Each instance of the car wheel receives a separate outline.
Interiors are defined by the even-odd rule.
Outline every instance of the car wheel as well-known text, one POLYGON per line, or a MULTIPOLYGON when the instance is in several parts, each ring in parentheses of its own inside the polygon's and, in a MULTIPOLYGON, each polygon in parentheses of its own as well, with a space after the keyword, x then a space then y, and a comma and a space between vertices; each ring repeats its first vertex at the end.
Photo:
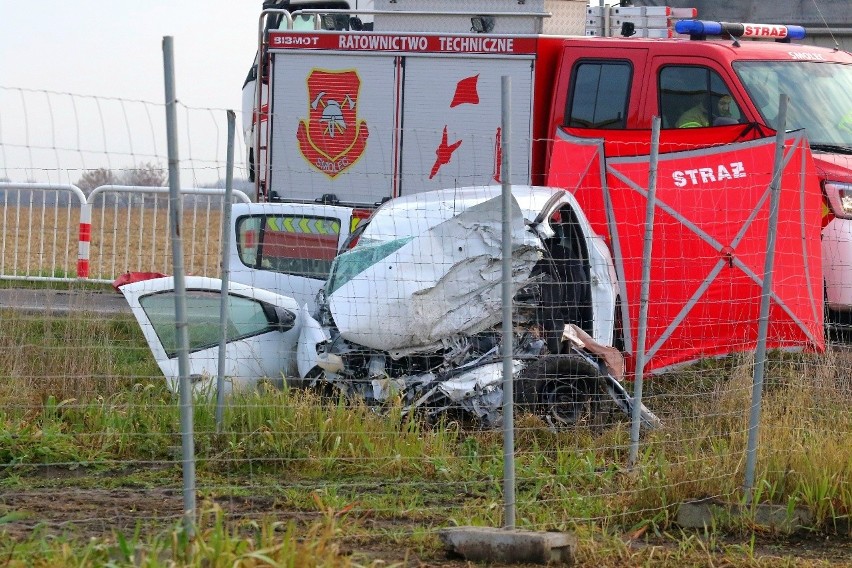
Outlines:
POLYGON ((527 365, 521 372, 516 384, 516 394, 515 399, 521 409, 543 417, 552 427, 561 428, 577 425, 593 414, 600 396, 599 384, 600 372, 596 366, 585 359, 576 355, 568 355, 546 356, 527 365))

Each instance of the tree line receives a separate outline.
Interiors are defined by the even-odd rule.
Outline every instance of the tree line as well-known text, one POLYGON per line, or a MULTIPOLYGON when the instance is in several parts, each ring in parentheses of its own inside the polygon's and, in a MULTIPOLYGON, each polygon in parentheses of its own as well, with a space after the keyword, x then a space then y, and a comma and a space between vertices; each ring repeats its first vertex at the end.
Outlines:
POLYGON ((117 172, 107 168, 99 168, 85 171, 75 185, 81 189, 87 194, 93 189, 100 186, 108 185, 150 186, 159 187, 165 185, 167 174, 160 164, 152 162, 145 162, 117 172))
MULTIPOLYGON (((159 187, 167 186, 167 170, 157 162, 142 162, 131 167, 117 170, 103 167, 83 171, 75 184, 87 197, 97 187, 108 185, 159 187)), ((64 192, 53 192, 22 190, 10 190, 7 195, 0 189, 0 200, 22 206, 35 205, 48 205, 65 206, 69 204, 70 195, 64 192)), ((92 204, 96 207, 129 205, 132 201, 135 206, 151 207, 155 205, 164 206, 168 199, 168 195, 122 194, 106 193, 92 204)), ((253 184, 247 180, 234 178, 233 183, 234 189, 243 191, 249 194, 253 191, 253 184)), ((203 184, 199 187, 224 188, 226 180, 220 179, 215 182, 203 184)), ((0 177, 0 182, 10 182, 8 178, 0 177)), ((211 205, 218 206, 217 199, 212 199, 211 205)), ((189 202, 193 199, 188 197, 189 202)))

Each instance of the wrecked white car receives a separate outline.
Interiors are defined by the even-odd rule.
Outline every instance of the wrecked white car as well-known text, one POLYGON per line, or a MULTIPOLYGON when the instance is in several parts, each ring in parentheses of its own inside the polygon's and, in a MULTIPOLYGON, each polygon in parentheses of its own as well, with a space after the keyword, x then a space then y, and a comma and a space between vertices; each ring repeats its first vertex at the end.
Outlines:
MULTIPOLYGON (((225 363, 226 389, 252 387, 263 378, 283 384, 283 376, 295 376, 297 366, 295 358, 303 321, 299 307, 293 299, 279 294, 232 282, 229 286, 226 329, 227 338, 225 363)), ((177 335, 175 325, 175 303, 174 280, 171 276, 127 284, 120 287, 170 388, 177 392, 179 376, 177 335)), ((185 278, 190 377, 195 391, 214 392, 218 373, 218 356, 221 333, 220 318, 221 279, 190 276, 185 278)))
MULTIPOLYGON (((459 409, 490 425, 499 424, 502 401, 502 362, 500 352, 502 223, 501 186, 441 190, 397 198, 382 205, 336 257, 313 313, 285 295, 240 284, 230 284, 226 375, 232 385, 248 386, 263 377, 286 377, 289 383, 342 393, 378 405, 400 396, 405 411, 434 416, 459 409)), ((514 359, 516 401, 557 427, 577 422, 610 397, 626 413, 632 402, 620 383, 623 366, 619 352, 612 348, 618 285, 608 249, 592 230, 570 193, 554 188, 514 186, 510 216, 512 235, 512 285, 514 292, 514 359)), ((215 385, 218 349, 219 279, 187 278, 191 369, 197 389, 215 385)), ((122 288, 166 377, 175 382, 178 372, 173 345, 166 345, 174 335, 171 278, 129 284, 122 288)), ((656 419, 643 407, 645 425, 655 425, 656 419)))

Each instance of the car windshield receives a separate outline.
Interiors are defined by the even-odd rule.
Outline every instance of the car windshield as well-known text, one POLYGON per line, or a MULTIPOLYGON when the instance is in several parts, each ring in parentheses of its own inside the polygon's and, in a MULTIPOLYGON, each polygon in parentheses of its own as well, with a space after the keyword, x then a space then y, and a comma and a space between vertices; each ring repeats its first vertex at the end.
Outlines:
POLYGON ((334 260, 325 288, 328 295, 333 293, 354 277, 383 260, 404 246, 416 237, 423 235, 436 226, 497 195, 484 187, 473 200, 469 197, 455 199, 451 196, 445 199, 431 200, 426 197, 402 201, 389 202, 375 211, 362 231, 357 236, 357 243, 349 250, 341 254, 334 260))
POLYGON ((783 93, 789 97, 786 126, 788 130, 805 129, 812 146, 834 147, 837 151, 852 150, 852 65, 813 61, 739 61, 734 63, 734 68, 767 125, 775 128, 778 114, 779 95, 783 93))
POLYGON ((381 261, 404 246, 415 237, 408 236, 384 242, 368 241, 359 241, 353 248, 337 257, 332 265, 331 272, 326 287, 326 293, 331 294, 356 276, 375 264, 381 261))
POLYGON ((353 278, 398 250, 417 236, 424 234, 437 225, 464 211, 471 203, 434 202, 428 203, 416 200, 409 202, 387 204, 376 211, 369 220, 368 224, 358 236, 356 245, 335 259, 326 286, 326 293, 331 294, 353 278))
POLYGON ((377 210, 371 218, 367 226, 360 235, 359 244, 369 245, 391 241, 407 236, 423 234, 433 227, 445 221, 462 212, 467 205, 455 207, 442 202, 428 203, 413 202, 405 204, 395 203, 393 207, 385 207, 377 210))

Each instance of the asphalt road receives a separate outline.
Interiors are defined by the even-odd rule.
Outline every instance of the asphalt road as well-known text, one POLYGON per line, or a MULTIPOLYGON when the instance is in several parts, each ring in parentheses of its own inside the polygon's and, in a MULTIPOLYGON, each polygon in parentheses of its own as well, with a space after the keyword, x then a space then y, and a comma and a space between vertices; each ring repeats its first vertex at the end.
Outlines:
POLYGON ((62 315, 70 313, 91 313, 103 315, 109 315, 122 313, 131 314, 130 310, 122 294, 112 291, 101 292, 88 290, 82 291, 53 290, 45 289, 11 289, 0 289, 0 308, 14 309, 31 313, 52 313, 58 315, 62 315))

